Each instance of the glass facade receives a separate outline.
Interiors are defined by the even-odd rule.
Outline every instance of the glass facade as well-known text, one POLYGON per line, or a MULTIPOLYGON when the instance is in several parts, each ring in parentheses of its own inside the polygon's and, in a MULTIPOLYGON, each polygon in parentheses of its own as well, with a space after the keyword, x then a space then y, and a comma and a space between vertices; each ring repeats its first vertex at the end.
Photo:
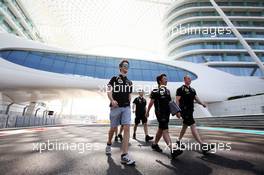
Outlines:
MULTIPOLYGON (((66 54, 52 53, 36 51, 12 50, 0 50, 0 56, 6 60, 16 64, 35 69, 45 71, 64 74, 80 76, 85 76, 103 79, 109 79, 113 76, 118 74, 119 70, 118 66, 121 58, 88 55, 66 54)), ((132 80, 139 81, 155 81, 156 75, 163 73, 167 74, 169 81, 174 82, 181 82, 184 75, 188 75, 192 77, 192 79, 196 79, 198 77, 194 74, 186 70, 168 65, 164 64, 157 63, 149 61, 141 60, 129 59, 130 65, 128 77, 132 80)))
POLYGON ((219 70, 233 74, 239 76, 260 76, 260 77, 264 76, 264 75, 260 70, 259 68, 255 67, 251 66, 253 67, 231 67, 233 66, 229 67, 221 67, 211 66, 219 70))
POLYGON ((32 22, 17 2, 16 0, 4 1, 6 0, 0 0, 0 25, 6 32, 16 34, 14 35, 20 36, 24 36, 20 33, 21 31, 24 35, 26 37, 31 40, 35 40, 42 41, 42 39, 39 35, 36 28, 33 24, 32 22), (12 9, 10 8, 11 4, 15 9, 15 14, 14 12, 14 8, 12 12, 12 9), (11 25, 9 23, 15 24, 16 27, 11 27, 11 25), (10 19, 6 17, 2 14, 6 14, 10 19), (21 15, 16 15, 19 13, 21 15), (22 22, 23 19, 25 23, 22 22), (33 34, 35 38, 32 37, 33 34), (24 26, 25 24, 26 22, 26 26, 24 26))
MULTIPOLYGON (((192 39, 201 38, 208 39, 212 38, 211 35, 207 34, 202 34, 202 33, 200 34, 194 34, 184 35, 180 35, 169 42, 169 45, 172 45, 185 40, 192 39)), ((248 31, 244 31, 246 32, 241 31, 240 34, 245 38, 249 38, 247 39, 253 38, 251 39, 258 38, 264 38, 264 32, 248 31)), ((217 34, 216 33, 215 38, 235 38, 235 37, 232 33, 230 34, 217 34)))
MULTIPOLYGON (((188 0, 177 3, 173 5, 165 17, 167 32, 166 34, 167 38, 168 56, 173 59, 188 61, 196 63, 221 62, 253 62, 253 60, 248 54, 236 36, 231 31, 227 31, 227 25, 209 1, 207 2, 200 0, 193 1, 191 0, 188 0), (221 33, 215 31, 220 27, 223 29, 221 33), (181 26, 181 32, 176 32, 180 30, 181 26), (180 53, 182 56, 178 56, 180 53)), ((244 37, 260 59, 264 62, 264 23, 263 19, 264 15, 264 0, 215 0, 216 2, 229 18, 240 33, 244 37)), ((218 69, 235 75, 248 76, 262 76, 261 71, 253 67, 237 67, 237 65, 225 68, 221 64, 218 69)))
MULTIPOLYGON (((178 53, 185 51, 193 50, 198 49, 244 49, 244 47, 238 42, 222 41, 216 42, 206 41, 208 42, 203 42, 187 44, 183 46, 177 48, 172 51, 178 53)), ((249 42, 249 46, 250 45, 252 49, 257 50, 264 50, 264 42, 249 42)))
MULTIPOLYGON (((234 1, 216 1, 219 6, 240 6, 257 7, 264 7, 264 2, 260 0, 241 0, 240 2, 234 1)), ((210 2, 206 2, 197 0, 196 2, 190 2, 186 1, 184 4, 178 5, 173 8, 171 12, 169 12, 166 16, 167 18, 171 16, 176 12, 181 10, 184 9, 192 7, 212 7, 212 4, 210 2)))

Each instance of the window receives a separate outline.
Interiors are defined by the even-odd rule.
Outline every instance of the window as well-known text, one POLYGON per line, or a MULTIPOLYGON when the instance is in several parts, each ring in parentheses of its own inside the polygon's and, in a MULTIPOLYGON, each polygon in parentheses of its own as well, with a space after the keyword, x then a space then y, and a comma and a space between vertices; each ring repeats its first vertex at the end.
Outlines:
POLYGON ((250 12, 250 16, 262 16, 262 15, 261 11, 258 11, 254 12, 250 12))
POLYGON ((2 51, 1 53, 0 51, 0 56, 4 58, 8 58, 8 56, 10 53, 10 51, 2 51))
POLYGON ((62 73, 63 73, 64 68, 66 59, 66 56, 64 55, 57 55, 54 60, 51 70, 55 72, 62 73))
POLYGON ((263 27, 264 26, 264 22, 260 21, 253 21, 253 26, 259 27, 263 27))
POLYGON ((87 64, 90 65, 95 66, 96 62, 96 57, 94 56, 88 56, 87 59, 87 64))
POLYGON ((142 70, 142 77, 143 81, 155 81, 155 78, 152 76, 155 76, 150 74, 152 73, 148 70, 142 70))
POLYGON ((70 62, 65 62, 64 73, 69 74, 73 74, 74 73, 75 65, 77 64, 70 62))
POLYGON ((118 69, 113 67, 106 67, 105 70, 105 76, 106 78, 110 78, 115 75, 117 75, 117 73, 118 69))
POLYGON ((130 68, 134 68, 137 69, 141 68, 141 64, 140 61, 136 60, 131 60, 130 63, 130 68))
POLYGON ((39 55, 33 53, 29 53, 25 60, 24 65, 32 68, 38 68, 42 57, 39 55))
POLYGON ((237 44, 236 43, 228 42, 229 43, 224 43, 223 48, 224 49, 237 49, 237 44))
MULTIPOLYGON (((78 75, 104 79, 108 79, 115 75, 119 73, 118 65, 121 59, 119 58, 108 58, 97 56, 72 55, 51 53, 44 52, 12 50, 12 51, 7 50, 5 51, 0 51, 1 57, 7 60, 20 65, 35 69, 57 73, 78 75)), ((132 80, 143 81, 155 81, 156 76, 159 74, 164 73, 168 75, 170 81, 182 81, 182 77, 186 74, 191 75, 194 79, 198 78, 194 74, 185 70, 168 65, 148 61, 140 60, 129 59, 130 65, 129 73, 128 77, 132 80)))
POLYGON ((261 72, 259 68, 258 68, 255 73, 254 76, 256 76, 263 77, 264 75, 262 72, 262 70, 261 72))
POLYGON ((94 66, 88 65, 87 64, 86 74, 87 76, 94 77, 95 75, 95 66, 93 65, 94 66))
POLYGON ((26 56, 27 56, 28 52, 22 51, 12 51, 9 55, 8 60, 12 61, 14 63, 19 64, 23 64, 26 56))
POLYGON ((256 48, 263 50, 264 50, 264 43, 259 43, 258 47, 256 48))
POLYGON ((232 6, 243 6, 244 5, 243 2, 230 2, 232 6))
POLYGON ((111 58, 107 57, 106 60, 106 65, 110 67, 116 67, 116 70, 118 68, 118 64, 120 63, 116 62, 114 58, 111 58))
POLYGON ((95 69, 95 77, 100 78, 104 78, 105 76, 105 68, 100 66, 96 66, 95 69))
POLYGON ((257 2, 247 2, 247 6, 258 6, 261 5, 257 2))
POLYGON ((58 60, 54 60, 54 62, 51 70, 55 72, 62 73, 63 73, 64 68, 65 64, 65 61, 58 60))
POLYGON ((256 32, 256 37, 260 37, 264 38, 264 32, 256 32))
POLYGON ((54 55, 50 55, 46 56, 44 54, 43 58, 40 63, 40 68, 43 70, 48 70, 46 71, 50 70, 53 64, 55 56, 54 55))
POLYGON ((169 81, 170 81, 174 82, 179 81, 180 78, 177 71, 169 71, 168 73, 168 77, 169 81))
POLYGON ((225 58, 224 56, 224 60, 227 61, 239 61, 239 55, 235 54, 227 54, 225 58))
POLYGON ((244 68, 240 67, 214 67, 222 71, 233 74, 239 76, 251 76, 251 72, 252 72, 254 68, 252 67, 253 68, 242 67, 244 68))
POLYGON ((105 66, 106 62, 106 59, 103 57, 97 57, 96 60, 96 66, 105 66))
POLYGON ((85 75, 86 69, 86 65, 84 64, 76 64, 74 74, 81 75, 85 75))

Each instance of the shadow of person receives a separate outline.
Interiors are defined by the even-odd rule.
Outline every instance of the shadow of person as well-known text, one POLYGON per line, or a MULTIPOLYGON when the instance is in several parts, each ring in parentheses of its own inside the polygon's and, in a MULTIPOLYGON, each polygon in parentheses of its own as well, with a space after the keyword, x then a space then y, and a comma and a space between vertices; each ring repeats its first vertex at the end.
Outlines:
POLYGON ((205 155, 199 158, 201 159, 201 160, 215 164, 219 166, 222 166, 228 168, 235 169, 239 169, 243 170, 250 171, 256 174, 264 174, 264 171, 261 172, 261 171, 255 169, 254 164, 251 163, 247 161, 243 160, 234 160, 224 157, 221 156, 216 154, 207 154, 209 155, 205 155))
POLYGON ((142 173, 138 171, 135 167, 135 165, 131 166, 132 165, 121 165, 121 164, 119 165, 115 163, 111 156, 107 156, 107 161, 109 165, 109 166, 106 173, 108 175, 127 174, 125 175, 142 175, 142 173))
MULTIPOLYGON (((113 142, 111 146, 112 147, 120 147, 121 149, 122 146, 122 142, 113 142)), ((131 146, 131 144, 130 142, 128 146, 131 146)))
POLYGON ((146 147, 151 146, 152 142, 150 141, 151 142, 142 141, 137 139, 133 139, 135 140, 140 144, 138 145, 139 147, 143 146, 146 147))
POLYGON ((187 161, 189 162, 184 162, 178 159, 172 159, 170 165, 168 165, 159 160, 156 160, 156 162, 160 164, 169 169, 170 169, 176 173, 174 174, 187 175, 193 175, 191 174, 200 175, 207 175, 212 173, 212 168, 211 168, 204 164, 199 162, 187 161))

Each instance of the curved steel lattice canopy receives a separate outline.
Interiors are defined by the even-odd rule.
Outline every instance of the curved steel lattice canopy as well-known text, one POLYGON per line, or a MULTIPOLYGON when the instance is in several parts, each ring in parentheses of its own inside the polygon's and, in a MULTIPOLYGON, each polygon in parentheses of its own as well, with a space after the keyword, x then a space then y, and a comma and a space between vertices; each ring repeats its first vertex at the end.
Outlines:
POLYGON ((87 53, 115 56, 153 58, 151 59, 159 58, 164 56, 163 26, 162 21, 163 16, 167 8, 174 0, 33 0, 20 0, 34 22, 40 32, 41 37, 49 44, 53 44, 65 48, 79 51, 87 53))

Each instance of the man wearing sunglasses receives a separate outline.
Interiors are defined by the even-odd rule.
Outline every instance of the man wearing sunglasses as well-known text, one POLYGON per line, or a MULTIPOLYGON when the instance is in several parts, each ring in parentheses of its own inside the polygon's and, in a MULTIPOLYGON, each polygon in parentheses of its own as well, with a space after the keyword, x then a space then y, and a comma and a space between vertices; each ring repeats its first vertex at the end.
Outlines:
POLYGON ((111 155, 111 150, 112 140, 114 133, 119 125, 123 125, 124 136, 123 134, 122 148, 121 163, 128 165, 133 165, 135 164, 135 160, 131 159, 128 153, 128 149, 130 134, 131 111, 130 105, 132 89, 132 83, 129 79, 128 81, 127 75, 129 67, 129 63, 128 60, 122 60, 119 65, 120 74, 117 76, 112 77, 108 84, 108 89, 107 94, 110 101, 110 129, 108 135, 108 139, 106 149, 106 153, 107 155, 111 155))

